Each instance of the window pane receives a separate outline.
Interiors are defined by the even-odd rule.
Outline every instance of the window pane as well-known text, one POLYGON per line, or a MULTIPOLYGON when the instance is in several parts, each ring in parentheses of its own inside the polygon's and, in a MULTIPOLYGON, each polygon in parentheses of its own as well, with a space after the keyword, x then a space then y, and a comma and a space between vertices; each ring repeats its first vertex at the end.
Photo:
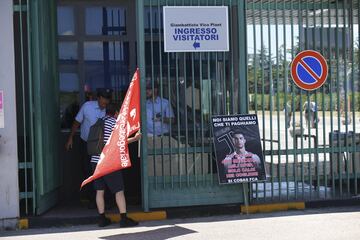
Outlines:
POLYGON ((74 16, 74 11, 73 7, 66 6, 59 6, 57 9, 57 19, 58 35, 74 35, 75 31, 74 16))
POLYGON ((84 60, 92 61, 99 60, 103 61, 103 43, 101 42, 85 42, 84 45, 84 60))
POLYGON ((86 28, 86 35, 126 35, 126 12, 124 8, 116 7, 89 7, 85 9, 86 20, 85 18, 86 28))
POLYGON ((145 7, 144 10, 144 23, 145 33, 148 34, 152 32, 152 33, 156 33, 163 32, 163 18, 162 7, 160 10, 156 7, 145 7))
POLYGON ((85 82, 90 91, 95 92, 97 88, 107 87, 113 89, 116 97, 117 93, 121 99, 123 93, 127 88, 130 80, 129 73, 129 46, 127 42, 84 42, 85 82))
POLYGON ((75 73, 61 73, 60 71, 60 80, 59 78, 60 86, 60 91, 63 92, 78 92, 79 90, 79 82, 78 75, 75 73))
POLYGON ((59 42, 58 45, 59 56, 59 60, 76 60, 78 59, 77 48, 77 43, 75 42, 59 42))
POLYGON ((79 109, 79 79, 77 73, 71 73, 59 72, 60 92, 60 110, 61 128, 71 128, 73 120, 79 109))

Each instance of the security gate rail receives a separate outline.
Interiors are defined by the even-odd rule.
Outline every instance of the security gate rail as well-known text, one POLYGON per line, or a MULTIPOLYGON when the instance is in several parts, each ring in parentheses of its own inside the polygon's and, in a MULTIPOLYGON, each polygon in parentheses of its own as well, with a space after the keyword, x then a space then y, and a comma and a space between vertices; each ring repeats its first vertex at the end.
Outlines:
MULTIPOLYGON (((179 206, 230 203, 236 203, 243 202, 242 185, 219 185, 216 172, 217 171, 214 154, 210 121, 211 115, 220 114, 233 114, 247 111, 246 76, 246 55, 241 54, 245 52, 245 34, 239 34, 245 32, 245 1, 151 1, 144 1, 144 9, 138 8, 139 14, 144 13, 143 36, 139 37, 139 42, 144 42, 144 54, 142 77, 147 81, 151 81, 153 87, 151 91, 156 91, 154 86, 159 83, 159 96, 168 99, 174 111, 175 121, 170 126, 170 132, 164 135, 148 137, 143 143, 143 149, 146 148, 147 158, 143 159, 144 179, 144 186, 148 187, 149 207, 179 206), (213 6, 228 6, 230 45, 230 52, 181 52, 165 53, 163 43, 162 6, 213 6)), ((147 111, 143 106, 143 117, 147 111)), ((160 118, 163 124, 164 118, 160 118)))
POLYGON ((359 120, 360 114, 359 95, 359 1, 322 1, 318 0, 310 1, 248 1, 246 9, 248 57, 248 79, 250 104, 249 111, 257 113, 262 122, 261 127, 262 143, 266 159, 268 181, 251 185, 251 197, 253 202, 347 198, 358 195, 358 181, 360 173, 360 145, 359 120), (326 58, 329 69, 326 83, 320 88, 311 92, 302 90, 295 85, 290 76, 290 62, 300 51, 308 49, 318 51, 326 58))
POLYGON ((32 91, 27 92, 27 89, 32 89, 31 82, 32 84, 30 70, 31 72, 30 43, 30 37, 29 28, 30 24, 29 7, 29 2, 25 0, 14 1, 14 37, 16 49, 15 52, 15 59, 17 94, 16 92, 17 99, 18 139, 18 153, 19 161, 18 165, 19 171, 19 199, 20 211, 22 215, 35 214, 35 203, 36 199, 35 188, 34 155, 33 137, 32 120, 31 114, 33 111, 30 99, 32 99, 32 91))

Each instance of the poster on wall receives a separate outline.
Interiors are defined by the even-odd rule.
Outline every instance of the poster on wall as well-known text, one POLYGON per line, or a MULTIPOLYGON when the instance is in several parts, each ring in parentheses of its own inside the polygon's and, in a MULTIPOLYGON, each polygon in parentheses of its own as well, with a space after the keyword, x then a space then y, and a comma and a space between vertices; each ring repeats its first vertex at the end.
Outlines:
POLYGON ((4 97, 3 92, 4 91, 0 90, 0 128, 4 128, 4 97))
POLYGON ((164 50, 164 52, 193 52, 216 51, 229 51, 228 8, 227 6, 163 6, 164 50))
POLYGON ((253 114, 248 114, 246 115, 221 115, 212 117, 212 124, 217 165, 219 181, 220 184, 231 184, 266 180, 265 165, 260 138, 257 115, 253 114))

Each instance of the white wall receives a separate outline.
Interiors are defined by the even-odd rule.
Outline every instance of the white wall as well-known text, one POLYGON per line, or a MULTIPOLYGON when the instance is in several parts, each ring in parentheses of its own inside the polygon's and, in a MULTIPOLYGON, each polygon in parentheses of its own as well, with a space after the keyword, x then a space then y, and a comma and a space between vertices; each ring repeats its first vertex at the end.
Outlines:
POLYGON ((11 228, 15 227, 19 216, 19 199, 18 176, 17 136, 16 121, 16 108, 15 85, 14 47, 13 18, 13 11, 12 0, 0 0, 0 27, 1 31, 0 38, 0 91, 2 90, 4 94, 4 128, 0 128, 0 214, 0 229, 5 228, 11 228))

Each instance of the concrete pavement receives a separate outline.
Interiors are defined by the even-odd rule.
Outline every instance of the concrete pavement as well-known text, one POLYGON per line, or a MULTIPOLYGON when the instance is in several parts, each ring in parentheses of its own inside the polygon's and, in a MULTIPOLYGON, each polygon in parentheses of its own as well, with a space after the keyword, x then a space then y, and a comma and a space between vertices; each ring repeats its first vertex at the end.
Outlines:
POLYGON ((118 228, 116 223, 106 228, 100 229, 93 225, 72 226, 57 228, 47 228, 0 232, 0 240, 33 240, 40 239, 53 240, 58 239, 65 240, 89 240, 96 239, 119 240, 127 239, 131 240, 136 239, 143 240, 188 239, 223 240, 223 239, 280 240, 306 240, 341 240, 356 240, 360 239, 360 206, 346 207, 310 209, 292 211, 252 214, 239 214, 198 218, 174 219, 142 222, 139 227, 124 229, 118 228))

